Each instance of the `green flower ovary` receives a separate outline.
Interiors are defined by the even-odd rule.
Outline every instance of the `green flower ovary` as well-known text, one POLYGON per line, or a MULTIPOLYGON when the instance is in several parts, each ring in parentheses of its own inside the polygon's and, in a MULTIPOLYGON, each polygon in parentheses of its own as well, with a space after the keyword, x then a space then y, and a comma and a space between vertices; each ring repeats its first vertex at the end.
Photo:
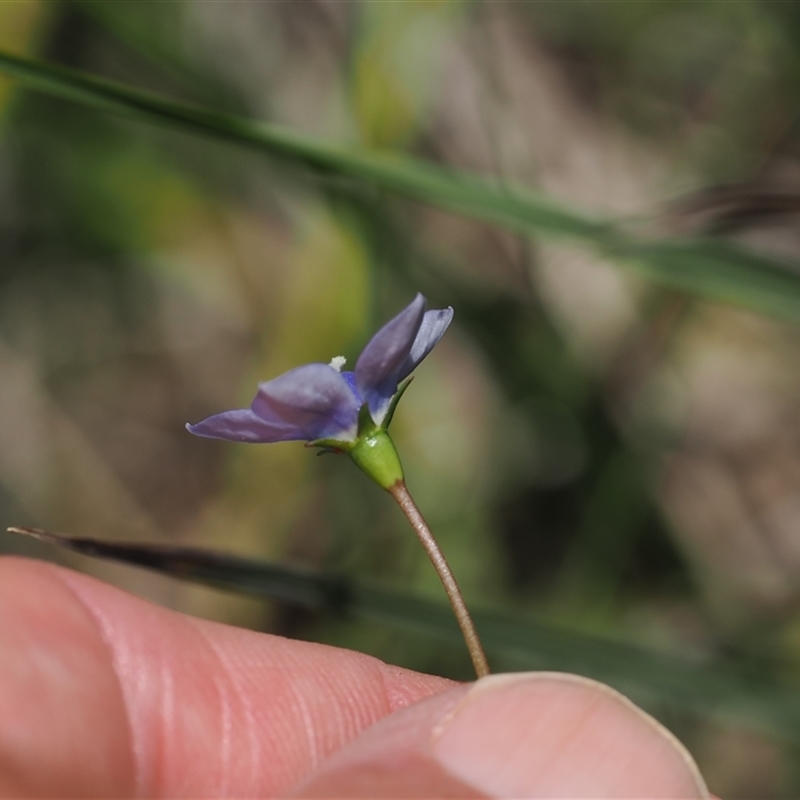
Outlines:
POLYGON ((355 463, 370 477, 383 488, 387 490, 403 479, 404 475, 398 453, 388 433, 383 429, 377 429, 372 432, 361 436, 347 452, 355 463))

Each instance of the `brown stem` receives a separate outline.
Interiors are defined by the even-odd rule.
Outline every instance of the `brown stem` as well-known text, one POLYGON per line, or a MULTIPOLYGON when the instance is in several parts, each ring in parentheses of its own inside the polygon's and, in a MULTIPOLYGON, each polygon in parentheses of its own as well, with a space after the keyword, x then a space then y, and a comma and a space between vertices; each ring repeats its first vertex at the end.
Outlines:
POLYGON ((489 674, 489 667, 475 627, 454 576, 443 554, 415 503, 406 488, 404 481, 400 480, 388 490, 392 495, 404 513, 426 551, 437 572, 446 592, 463 635, 476 672, 479 678, 489 674))

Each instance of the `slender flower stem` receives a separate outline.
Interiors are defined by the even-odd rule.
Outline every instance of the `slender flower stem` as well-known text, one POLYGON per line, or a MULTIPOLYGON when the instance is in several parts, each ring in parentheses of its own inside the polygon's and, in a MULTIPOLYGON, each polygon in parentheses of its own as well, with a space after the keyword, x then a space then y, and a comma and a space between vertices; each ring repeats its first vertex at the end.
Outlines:
POLYGON ((426 551, 437 572, 446 592, 463 635, 476 672, 479 678, 489 674, 489 667, 475 627, 455 578, 440 548, 408 491, 404 482, 400 480, 388 489, 404 513, 426 551))

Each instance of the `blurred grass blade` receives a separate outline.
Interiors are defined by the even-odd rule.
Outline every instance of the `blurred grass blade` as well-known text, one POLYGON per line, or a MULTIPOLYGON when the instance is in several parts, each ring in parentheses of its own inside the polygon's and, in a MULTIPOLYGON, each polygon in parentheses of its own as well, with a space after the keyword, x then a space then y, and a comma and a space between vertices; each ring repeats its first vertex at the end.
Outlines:
POLYGON ((800 265, 780 265, 768 258, 720 240, 698 238, 644 243, 625 242, 616 251, 620 259, 637 261, 640 273, 668 286, 697 295, 752 308, 781 318, 800 322, 800 297, 797 290, 800 285, 800 265))
POLYGON ((366 180, 426 202, 493 222, 522 229, 536 228, 548 232, 593 239, 602 238, 608 229, 605 224, 587 219, 533 195, 516 196, 469 175, 445 170, 440 167, 399 155, 373 153, 340 147, 275 126, 237 116, 171 100, 78 71, 55 65, 19 57, 0 51, 0 70, 16 77, 39 90, 105 110, 125 113, 157 122, 167 122, 193 131, 257 148, 276 156, 294 160, 321 171, 366 180))
MULTIPOLYGON (((678 657, 586 635, 557 630, 528 620, 496 612, 479 611, 472 614, 491 661, 505 669, 543 669, 575 672, 607 682, 648 705, 668 703, 694 713, 701 711, 723 715, 754 729, 780 735, 800 744, 800 692, 744 674, 733 663, 700 665, 678 657)), ((145 567, 160 573, 225 590, 297 603, 308 607, 389 625, 460 645, 464 640, 448 606, 380 587, 375 584, 277 564, 244 559, 208 551, 170 546, 103 542, 86 538, 72 538, 29 528, 8 529, 81 553, 145 567)))
POLYGON ((174 101, 70 69, 0 52, 0 71, 13 75, 35 89, 101 109, 123 113, 142 119, 174 125, 199 133, 255 148, 283 160, 303 164, 321 172, 365 182, 450 211, 521 232, 533 231, 591 243, 602 255, 628 264, 652 280, 701 296, 745 305, 759 311, 800 322, 800 264, 785 265, 712 239, 639 240, 626 235, 614 225, 568 209, 528 190, 511 190, 466 173, 453 171, 406 156, 349 149, 245 118, 174 101))
POLYGON ((344 585, 338 579, 322 577, 315 572, 295 567, 258 562, 205 550, 165 545, 147 545, 131 543, 116 543, 87 538, 69 537, 32 528, 12 527, 7 531, 25 535, 84 555, 114 560, 150 569, 163 574, 224 590, 258 595, 315 608, 337 608, 344 585))

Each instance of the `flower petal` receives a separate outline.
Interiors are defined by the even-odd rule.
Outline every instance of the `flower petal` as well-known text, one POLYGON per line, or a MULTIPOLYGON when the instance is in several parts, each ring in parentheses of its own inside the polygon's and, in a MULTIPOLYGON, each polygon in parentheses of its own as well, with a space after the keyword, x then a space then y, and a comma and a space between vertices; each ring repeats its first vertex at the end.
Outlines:
POLYGON ((368 343, 362 352, 355 366, 355 379, 357 388, 368 404, 374 420, 379 424, 386 409, 389 400, 397 388, 399 372, 408 358, 419 331, 424 316, 426 303, 425 298, 418 293, 414 300, 402 311, 379 330, 368 343))
POLYGON ((275 422, 268 422, 260 418, 250 409, 237 409, 220 413, 209 417, 194 425, 187 424, 186 428, 191 433, 198 436, 241 442, 256 443, 271 443, 299 438, 295 427, 275 422))
POLYGON ((398 376, 398 382, 406 378, 429 353, 442 337, 452 321, 454 312, 451 306, 445 309, 430 310, 425 313, 418 332, 407 358, 401 367, 398 376))
POLYGON ((214 415, 187 429, 195 435, 244 442, 276 442, 280 441, 333 439, 353 442, 357 437, 359 412, 362 402, 367 402, 373 420, 379 425, 384 419, 400 383, 423 360, 443 335, 453 317, 452 308, 425 312, 426 299, 419 293, 410 304, 372 337, 359 358, 354 372, 342 373, 330 365, 315 363, 299 367, 260 385, 250 409, 237 409, 214 415))
POLYGON ((261 384, 251 406, 252 411, 268 424, 292 427, 295 433, 290 438, 308 440, 327 438, 351 440, 356 436, 360 401, 350 387, 347 380, 338 371, 326 364, 312 363, 292 370, 270 381, 261 384))

